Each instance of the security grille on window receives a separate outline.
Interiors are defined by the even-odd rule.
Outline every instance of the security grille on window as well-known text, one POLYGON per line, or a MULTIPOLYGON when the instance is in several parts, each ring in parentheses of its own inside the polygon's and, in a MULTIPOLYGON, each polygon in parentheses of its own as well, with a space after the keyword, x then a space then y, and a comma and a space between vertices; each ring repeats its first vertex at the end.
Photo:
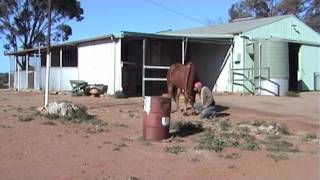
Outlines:
MULTIPOLYGON (((62 47, 62 67, 77 67, 78 65, 78 56, 77 47, 71 46, 65 46, 67 47, 62 47)), ((51 66, 54 67, 60 67, 60 48, 56 48, 51 50, 51 66)), ((42 52, 41 55, 41 66, 44 67, 46 66, 46 52, 42 52)))

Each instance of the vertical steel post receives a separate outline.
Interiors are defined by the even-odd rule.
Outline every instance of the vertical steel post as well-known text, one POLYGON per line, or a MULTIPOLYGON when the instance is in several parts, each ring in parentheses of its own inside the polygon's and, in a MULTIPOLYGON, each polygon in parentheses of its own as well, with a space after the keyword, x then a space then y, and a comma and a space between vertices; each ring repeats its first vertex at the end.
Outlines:
POLYGON ((146 54, 146 46, 147 40, 145 39, 143 39, 143 51, 142 66, 142 96, 144 99, 145 95, 145 70, 146 54))
POLYGON ((14 88, 17 88, 18 84, 17 86, 17 75, 18 77, 17 72, 17 60, 15 55, 14 57, 14 88))
POLYGON ((230 90, 231 87, 231 91, 233 94, 233 58, 234 50, 233 52, 234 45, 232 42, 231 47, 232 47, 231 50, 231 57, 228 58, 231 58, 229 66, 230 70, 229 75, 230 82, 228 90, 230 90))
POLYGON ((12 88, 11 87, 11 68, 12 70, 11 65, 12 65, 11 61, 11 57, 9 54, 9 60, 10 64, 8 76, 8 89, 12 88))
POLYGON ((60 66, 59 71, 59 91, 61 91, 61 80, 62 74, 61 76, 62 68, 62 62, 63 54, 62 47, 60 47, 60 54, 59 58, 60 62, 59 61, 60 65, 59 68, 60 66))
POLYGON ((116 84, 117 77, 116 79, 117 73, 116 75, 117 70, 116 72, 117 64, 116 65, 117 61, 117 57, 116 55, 117 51, 116 46, 117 44, 114 38, 112 38, 113 42, 113 53, 114 65, 113 70, 114 68, 114 74, 113 72, 114 78, 113 77, 114 84, 113 82, 114 89, 114 93, 116 92, 116 88, 117 82, 116 84))
POLYGON ((262 89, 261 84, 261 43, 258 44, 259 48, 258 46, 259 50, 258 48, 259 52, 259 56, 258 54, 259 59, 258 57, 259 63, 258 61, 259 65, 258 77, 259 83, 259 94, 261 97, 261 87, 262 89))
POLYGON ((50 47, 51 29, 51 0, 48 0, 48 17, 48 28, 47 51, 46 68, 46 76, 45 93, 44 106, 46 106, 48 105, 49 97, 49 78, 50 74, 51 58, 50 47))
POLYGON ((29 89, 29 56, 27 53, 25 57, 26 59, 26 70, 25 68, 26 72, 26 89, 29 89))
POLYGON ((37 85, 37 72, 38 74, 37 69, 37 58, 36 54, 33 54, 34 62, 34 72, 33 70, 34 76, 33 77, 34 79, 33 86, 35 90, 38 90, 37 85))
POLYGON ((185 64, 185 38, 183 38, 182 43, 182 62, 180 63, 185 64))
MULTIPOLYGON (((17 66, 17 90, 20 91, 20 68, 21 67, 17 66)), ((16 63, 17 65, 18 58, 16 55, 16 63)))
POLYGON ((38 59, 37 68, 39 68, 39 72, 38 70, 39 74, 39 86, 38 84, 40 90, 42 85, 41 75, 42 77, 41 68, 41 44, 39 41, 38 46, 38 59))

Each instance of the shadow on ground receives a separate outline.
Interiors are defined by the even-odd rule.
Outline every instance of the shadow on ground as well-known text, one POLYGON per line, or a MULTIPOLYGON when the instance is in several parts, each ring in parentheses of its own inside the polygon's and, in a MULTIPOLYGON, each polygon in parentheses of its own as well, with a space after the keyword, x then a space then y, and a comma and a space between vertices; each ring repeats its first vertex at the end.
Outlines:
POLYGON ((204 128, 199 124, 195 124, 190 122, 186 122, 188 123, 181 124, 181 126, 175 131, 171 133, 170 132, 170 137, 184 137, 200 133, 204 131, 204 128))

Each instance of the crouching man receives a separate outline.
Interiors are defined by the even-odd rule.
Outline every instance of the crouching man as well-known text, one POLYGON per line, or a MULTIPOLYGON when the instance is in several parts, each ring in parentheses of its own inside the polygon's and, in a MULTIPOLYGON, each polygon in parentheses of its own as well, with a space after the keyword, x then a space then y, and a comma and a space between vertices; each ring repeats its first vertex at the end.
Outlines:
POLYGON ((207 118, 209 119, 215 117, 216 113, 215 108, 215 102, 211 91, 207 86, 203 86, 201 82, 196 82, 194 85, 194 91, 196 91, 197 95, 199 92, 200 102, 196 102, 194 105, 195 111, 198 115, 199 113, 200 118, 207 118))

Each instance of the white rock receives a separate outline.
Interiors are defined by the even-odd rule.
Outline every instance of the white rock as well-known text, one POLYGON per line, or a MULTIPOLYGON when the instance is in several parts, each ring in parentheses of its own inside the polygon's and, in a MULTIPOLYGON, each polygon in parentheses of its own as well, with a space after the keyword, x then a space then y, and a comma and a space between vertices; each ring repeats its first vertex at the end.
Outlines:
POLYGON ((52 114, 60 116, 71 116, 75 111, 79 110, 79 107, 69 102, 64 101, 62 102, 55 102, 48 104, 48 106, 43 108, 42 113, 48 114, 52 114))

